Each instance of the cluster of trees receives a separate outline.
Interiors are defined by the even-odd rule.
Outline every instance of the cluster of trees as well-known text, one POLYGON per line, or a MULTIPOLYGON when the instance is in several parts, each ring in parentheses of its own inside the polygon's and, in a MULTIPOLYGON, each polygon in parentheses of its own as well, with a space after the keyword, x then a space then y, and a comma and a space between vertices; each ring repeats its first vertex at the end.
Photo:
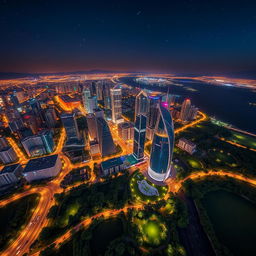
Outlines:
POLYGON ((123 208, 130 198, 130 194, 128 186, 128 173, 123 175, 116 178, 117 179, 107 180, 102 183, 98 183, 91 185, 85 184, 75 188, 71 190, 68 194, 63 194, 65 193, 55 195, 56 201, 57 199, 57 204, 50 209, 48 216, 49 219, 53 220, 50 227, 45 227, 42 231, 39 237, 39 241, 41 244, 45 244, 57 237, 69 228, 76 224, 80 222, 83 218, 92 216, 103 211, 103 209, 119 209, 123 208), (67 217, 66 216, 68 209, 76 202, 79 206, 78 210, 75 215, 68 216, 68 224, 64 228, 62 220, 67 217))

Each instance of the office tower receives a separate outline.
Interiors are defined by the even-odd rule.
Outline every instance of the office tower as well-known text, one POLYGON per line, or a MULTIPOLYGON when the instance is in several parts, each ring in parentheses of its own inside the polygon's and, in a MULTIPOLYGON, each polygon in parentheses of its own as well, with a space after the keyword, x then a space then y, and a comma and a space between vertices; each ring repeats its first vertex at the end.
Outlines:
POLYGON ((123 122, 122 113, 122 92, 120 87, 116 86, 114 88, 110 89, 111 101, 112 119, 113 122, 117 124, 118 123, 123 122))
POLYGON ((191 105, 191 103, 190 99, 185 99, 182 104, 180 116, 180 119, 183 121, 188 121, 189 113, 191 105))
POLYGON ((69 113, 65 114, 62 114, 61 117, 62 122, 65 129, 66 133, 68 139, 75 138, 80 139, 80 134, 78 128, 77 122, 75 118, 75 113, 69 113))
POLYGON ((89 102, 88 100, 90 96, 91 98, 91 94, 89 89, 87 88, 86 87, 83 91, 82 98, 84 108, 87 113, 89 113, 89 102))
POLYGON ((17 161, 18 159, 18 158, 13 148, 8 145, 7 147, 1 149, 0 152, 0 161, 4 164, 9 164, 17 161))
POLYGON ((118 126, 118 136, 124 140, 125 141, 133 139, 134 135, 134 125, 130 122, 122 122, 124 123, 119 123, 118 126))
POLYGON ((88 108, 87 112, 89 113, 93 113, 94 111, 94 109, 96 109, 98 104, 97 103, 97 97, 95 96, 91 96, 93 97, 89 97, 88 100, 88 108))
POLYGON ((48 108, 50 109, 46 109, 44 113, 46 124, 48 128, 54 128, 56 125, 57 120, 57 116, 56 112, 54 108, 48 108))
POLYGON ((104 118, 104 111, 102 109, 98 108, 97 108, 93 110, 96 117, 96 118, 100 117, 104 118))
POLYGON ((173 106, 175 105, 176 101, 176 95, 171 95, 170 100, 170 105, 173 106))
POLYGON ((87 114, 86 117, 88 129, 89 137, 90 141, 96 139, 97 139, 97 122, 96 118, 94 114, 87 114))
POLYGON ((104 104, 105 109, 110 109, 111 107, 111 101, 110 92, 110 88, 108 84, 104 84, 104 92, 103 96, 104 104))
POLYGON ((135 120, 134 135, 133 154, 137 160, 143 159, 144 157, 144 148, 146 136, 146 127, 147 119, 145 115, 139 114, 141 115, 137 115, 135 120))
POLYGON ((90 94, 92 96, 96 96, 96 84, 93 80, 93 82, 91 82, 89 86, 90 94))
POLYGON ((159 181, 163 181, 170 176, 171 168, 172 158, 174 143, 174 131, 172 118, 169 110, 165 108, 162 104, 159 104, 158 107, 159 114, 156 125, 152 144, 150 156, 150 161, 148 171, 149 176, 153 179, 159 181))
POLYGON ((160 102, 161 97, 159 96, 150 95, 148 98, 149 98, 149 109, 147 117, 147 130, 146 135, 147 139, 151 140, 153 139, 154 131, 157 119, 159 114, 158 111, 158 106, 160 102))
POLYGON ((33 133, 33 134, 37 134, 38 130, 38 123, 35 116, 34 115, 26 114, 23 116, 23 120, 27 127, 31 129, 33 133))
POLYGON ((11 131, 12 132, 16 132, 21 129, 24 128, 24 124, 21 118, 18 118, 18 119, 10 121, 8 124, 11 131))
POLYGON ((100 150, 102 157, 116 153, 116 148, 108 125, 104 118, 97 118, 98 137, 99 147, 100 145, 100 150))
POLYGON ((101 101, 102 99, 103 101, 103 81, 98 81, 96 84, 96 93, 97 99, 101 101))
POLYGON ((37 156, 43 155, 48 153, 52 153, 54 148, 54 144, 53 137, 51 132, 47 130, 40 132, 40 134, 27 137, 21 140, 21 142, 28 156, 32 157, 37 156))
POLYGON ((140 93, 136 96, 135 105, 135 116, 134 121, 138 115, 142 115, 141 114, 146 116, 148 114, 149 110, 149 103, 150 103, 149 99, 147 95, 144 91, 140 91, 140 93))
POLYGON ((42 108, 41 107, 40 103, 37 99, 33 98, 34 99, 30 99, 29 102, 32 112, 32 113, 35 118, 37 122, 38 127, 40 127, 44 121, 43 112, 42 108))
POLYGON ((1 150, 9 146, 7 139, 4 137, 0 137, 0 150, 1 150))

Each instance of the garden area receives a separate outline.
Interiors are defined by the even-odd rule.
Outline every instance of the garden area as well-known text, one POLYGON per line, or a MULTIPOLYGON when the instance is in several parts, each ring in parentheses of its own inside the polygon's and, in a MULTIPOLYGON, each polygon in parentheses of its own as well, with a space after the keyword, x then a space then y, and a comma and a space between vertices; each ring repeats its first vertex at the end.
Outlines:
POLYGON ((141 172, 137 171, 136 170, 131 177, 130 182, 130 187, 131 193, 134 199, 143 201, 148 202, 154 202, 158 200, 160 200, 165 197, 166 193, 167 195, 168 187, 166 186, 162 186, 156 185, 146 179, 146 178, 141 172))

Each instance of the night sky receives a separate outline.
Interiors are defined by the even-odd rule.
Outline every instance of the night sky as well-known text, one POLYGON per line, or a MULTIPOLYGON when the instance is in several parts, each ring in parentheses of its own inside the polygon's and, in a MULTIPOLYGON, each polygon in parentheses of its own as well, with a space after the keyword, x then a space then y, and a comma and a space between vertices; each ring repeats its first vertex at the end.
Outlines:
POLYGON ((45 72, 74 71, 96 69, 128 71, 171 72, 224 72, 246 70, 256 70, 256 1, 212 1, 208 0, 198 1, 160 1, 125 1, 121 0, 117 1, 58 1, 36 0, 30 1, 22 0, 16 1, 0 0, 0 28, 1 32, 0 45, 0 72, 45 72))

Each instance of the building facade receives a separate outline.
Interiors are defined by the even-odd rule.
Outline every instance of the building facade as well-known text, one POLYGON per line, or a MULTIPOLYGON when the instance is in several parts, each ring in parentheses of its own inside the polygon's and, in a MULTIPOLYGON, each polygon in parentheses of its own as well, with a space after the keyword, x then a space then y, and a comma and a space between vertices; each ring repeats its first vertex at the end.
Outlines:
POLYGON ((122 89, 117 86, 111 89, 110 88, 111 101, 112 119, 113 122, 117 124, 121 122, 123 122, 122 113, 122 89))
POLYGON ((61 119, 67 135, 68 140, 69 139, 73 138, 80 139, 80 134, 78 128, 77 122, 75 118, 75 113, 71 113, 67 114, 63 114, 61 115, 61 119))
POLYGON ((149 176, 153 179, 157 181, 163 181, 170 176, 171 168, 172 158, 174 143, 174 130, 172 118, 169 110, 165 108, 162 104, 159 104, 158 107, 159 114, 156 125, 152 144, 150 156, 150 161, 148 171, 149 176))
POLYGON ((144 150, 146 135, 146 125, 147 119, 145 115, 144 115, 141 114, 136 116, 134 131, 134 136, 133 153, 134 157, 138 160, 143 159, 144 157, 144 150))

